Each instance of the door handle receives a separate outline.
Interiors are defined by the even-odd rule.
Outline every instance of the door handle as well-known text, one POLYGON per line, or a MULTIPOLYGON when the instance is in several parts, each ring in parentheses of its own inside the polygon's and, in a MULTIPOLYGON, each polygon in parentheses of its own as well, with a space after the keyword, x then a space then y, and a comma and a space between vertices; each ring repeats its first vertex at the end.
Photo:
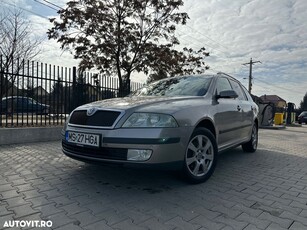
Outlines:
POLYGON ((240 110, 242 109, 240 105, 238 105, 237 108, 238 111, 242 111, 240 110))

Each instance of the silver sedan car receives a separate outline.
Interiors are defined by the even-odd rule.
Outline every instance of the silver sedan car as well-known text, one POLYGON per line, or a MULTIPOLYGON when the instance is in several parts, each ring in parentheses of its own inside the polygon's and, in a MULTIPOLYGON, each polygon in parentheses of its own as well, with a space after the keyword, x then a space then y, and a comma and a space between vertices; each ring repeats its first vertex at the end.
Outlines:
POLYGON ((63 138, 62 142, 63 152, 68 156, 75 159, 88 162, 100 162, 110 164, 116 164, 132 166, 147 166, 157 168, 174 168, 180 170, 187 179, 194 184, 206 181, 213 173, 217 162, 218 152, 241 145, 245 152, 256 152, 258 140, 258 107, 253 101, 247 90, 235 79, 223 73, 213 75, 188 76, 175 77, 164 79, 147 85, 127 97, 104 100, 95 102, 78 107, 71 113, 62 132, 63 138))

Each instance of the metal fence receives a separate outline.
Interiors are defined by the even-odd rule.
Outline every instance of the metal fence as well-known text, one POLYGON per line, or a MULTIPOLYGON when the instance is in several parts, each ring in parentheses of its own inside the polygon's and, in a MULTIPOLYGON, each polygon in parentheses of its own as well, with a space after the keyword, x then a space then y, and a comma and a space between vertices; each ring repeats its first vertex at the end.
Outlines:
POLYGON ((57 66, 38 62, 15 59, 9 59, 0 55, 0 94, 1 98, 0 105, 0 127, 26 127, 45 126, 62 125, 70 112, 75 108, 80 105, 94 101, 123 96, 129 93, 128 91, 133 91, 141 87, 142 83, 130 82, 130 89, 125 92, 119 91, 119 82, 117 78, 109 77, 98 74, 88 72, 78 73, 76 66, 71 68, 57 66))

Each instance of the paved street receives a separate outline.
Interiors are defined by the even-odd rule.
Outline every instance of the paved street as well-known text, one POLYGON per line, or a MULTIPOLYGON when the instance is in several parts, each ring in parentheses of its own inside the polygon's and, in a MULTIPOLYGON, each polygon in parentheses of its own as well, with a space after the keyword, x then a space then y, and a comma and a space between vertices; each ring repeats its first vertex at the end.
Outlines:
POLYGON ((151 229, 159 230, 168 229, 236 229, 307 229, 307 126, 280 130, 260 130, 259 148, 256 153, 244 153, 238 148, 221 154, 216 170, 211 179, 205 183, 197 185, 190 185, 182 181, 175 173, 151 171, 143 171, 124 168, 93 166, 72 160, 62 154, 59 142, 38 143, 23 145, 0 146, 0 230, 5 222, 11 220, 48 220, 52 221, 52 229, 76 229, 95 230, 122 229, 126 230, 151 229))

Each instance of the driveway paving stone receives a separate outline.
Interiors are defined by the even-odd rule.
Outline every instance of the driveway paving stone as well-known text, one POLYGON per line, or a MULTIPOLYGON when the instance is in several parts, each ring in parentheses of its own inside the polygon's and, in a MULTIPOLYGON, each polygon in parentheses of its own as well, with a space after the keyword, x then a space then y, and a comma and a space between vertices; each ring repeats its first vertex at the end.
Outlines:
POLYGON ((93 230, 104 229, 164 229, 168 230, 181 229, 195 229, 199 230, 212 229, 247 229, 292 229, 307 229, 307 125, 302 127, 288 127, 284 130, 276 130, 264 129, 259 131, 259 146, 256 153, 244 153, 240 147, 220 154, 218 165, 214 174, 206 183, 195 185, 187 184, 174 172, 142 170, 85 164, 68 158, 62 153, 60 142, 33 143, 16 145, 0 145, 0 229, 4 229, 5 221, 24 220, 50 220, 53 224, 51 228, 41 228, 62 230, 76 229, 93 230))

